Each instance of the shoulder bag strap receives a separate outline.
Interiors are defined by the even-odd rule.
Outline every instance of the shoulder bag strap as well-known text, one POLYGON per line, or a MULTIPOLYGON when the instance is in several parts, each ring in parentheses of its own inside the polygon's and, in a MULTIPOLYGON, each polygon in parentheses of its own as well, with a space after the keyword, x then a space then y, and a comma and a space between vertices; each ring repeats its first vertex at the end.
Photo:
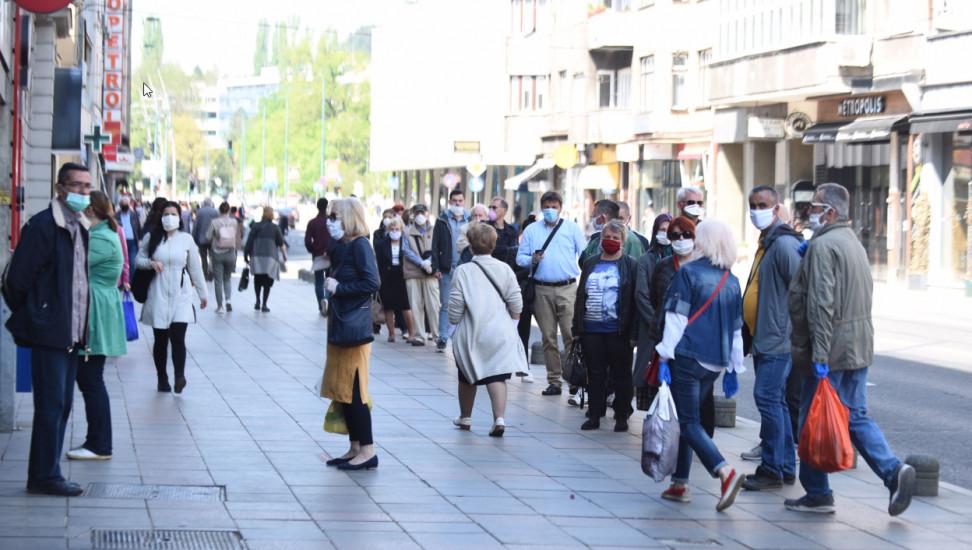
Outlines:
MULTIPOLYGON (((549 245, 552 240, 564 222, 561 218, 546 239, 540 250, 541 253, 545 252, 549 245)), ((535 270, 535 266, 532 266, 530 273, 530 278, 532 278, 535 270)))
POLYGON ((729 275, 729 271, 725 270, 719 283, 713 293, 709 297, 707 301, 694 313, 688 321, 687 325, 691 324, 701 316, 709 307, 718 295, 723 287, 729 275))
POLYGON ((482 265, 475 261, 471 261, 471 263, 477 266, 493 287, 503 303, 506 304, 506 301, 504 296, 498 285, 496 283, 489 275, 485 269, 482 265))

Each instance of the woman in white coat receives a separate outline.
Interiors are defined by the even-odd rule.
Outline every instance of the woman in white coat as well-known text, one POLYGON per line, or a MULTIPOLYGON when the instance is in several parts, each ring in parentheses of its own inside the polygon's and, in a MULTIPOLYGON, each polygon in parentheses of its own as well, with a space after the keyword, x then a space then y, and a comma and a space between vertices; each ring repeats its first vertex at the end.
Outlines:
POLYGON ((158 376, 158 392, 171 392, 166 369, 169 342, 171 342, 175 379, 175 392, 180 394, 186 385, 185 371, 186 353, 185 339, 188 323, 197 321, 192 289, 195 288, 202 310, 207 306, 207 290, 197 246, 189 233, 182 232, 181 210, 178 204, 170 201, 164 206, 160 225, 153 228, 140 245, 136 263, 137 269, 150 269, 155 271, 141 314, 141 322, 152 327, 154 334, 153 356, 158 376))
POLYGON ((490 436, 501 437, 505 429, 504 415, 507 397, 506 382, 514 372, 526 371, 525 353, 516 329, 522 308, 522 296, 515 274, 507 264, 490 256, 497 242, 497 233, 493 227, 484 223, 469 224, 467 236, 473 256, 472 261, 456 267, 448 304, 449 322, 457 327, 453 337, 453 352, 459 372, 458 390, 461 416, 453 421, 461 429, 469 431, 477 386, 486 385, 491 401, 494 421, 490 436))

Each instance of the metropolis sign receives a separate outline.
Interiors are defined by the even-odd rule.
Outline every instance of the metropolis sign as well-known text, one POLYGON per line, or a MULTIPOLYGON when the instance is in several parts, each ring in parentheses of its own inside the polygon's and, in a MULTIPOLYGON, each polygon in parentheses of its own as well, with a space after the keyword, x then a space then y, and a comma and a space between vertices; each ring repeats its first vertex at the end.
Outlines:
POLYGON ((844 99, 838 103, 837 108, 838 115, 842 117, 856 117, 880 114, 885 112, 886 104, 885 96, 867 96, 865 97, 857 97, 844 99))
POLYGON ((35 13, 39 13, 43 14, 52 13, 67 7, 71 2, 71 0, 15 0, 15 3, 25 10, 35 13))

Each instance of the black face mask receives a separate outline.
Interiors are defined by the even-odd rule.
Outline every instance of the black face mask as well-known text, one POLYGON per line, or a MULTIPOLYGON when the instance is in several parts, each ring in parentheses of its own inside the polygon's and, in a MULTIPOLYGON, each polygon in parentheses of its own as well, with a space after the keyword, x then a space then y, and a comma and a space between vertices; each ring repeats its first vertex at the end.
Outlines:
POLYGON ((127 212, 129 209, 130 208, 128 204, 123 204, 121 205, 120 206, 121 210, 127 212))

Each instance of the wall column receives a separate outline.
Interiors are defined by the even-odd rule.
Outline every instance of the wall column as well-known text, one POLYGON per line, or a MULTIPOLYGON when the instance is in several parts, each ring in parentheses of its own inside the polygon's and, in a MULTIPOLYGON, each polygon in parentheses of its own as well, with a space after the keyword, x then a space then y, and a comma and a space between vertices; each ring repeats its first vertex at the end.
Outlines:
POLYGON ((902 221, 900 167, 900 138, 898 133, 892 132, 890 136, 889 182, 887 237, 888 261, 888 282, 895 284, 900 283, 902 271, 901 254, 902 221))

